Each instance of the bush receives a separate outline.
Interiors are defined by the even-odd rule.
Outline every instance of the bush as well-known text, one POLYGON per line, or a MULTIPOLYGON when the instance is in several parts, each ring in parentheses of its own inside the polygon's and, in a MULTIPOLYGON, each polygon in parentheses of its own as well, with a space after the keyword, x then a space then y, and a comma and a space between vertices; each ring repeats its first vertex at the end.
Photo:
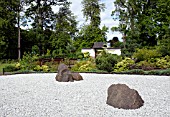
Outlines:
POLYGON ((159 41, 158 40, 158 44, 157 48, 160 53, 164 56, 169 55, 170 57, 170 37, 164 37, 164 38, 159 41))
POLYGON ((167 70, 153 70, 145 72, 146 75, 170 75, 170 69, 165 69, 167 70))
POLYGON ((130 65, 133 65, 135 63, 134 60, 130 59, 132 58, 127 58, 126 56, 126 58, 119 62, 114 66, 114 70, 115 72, 119 72, 126 71, 130 69, 130 65))
POLYGON ((47 65, 41 65, 43 66, 37 65, 34 69, 34 71, 39 71, 48 72, 49 70, 47 65))
POLYGON ((137 63, 139 61, 141 61, 147 60, 153 58, 157 58, 161 56, 161 54, 155 49, 150 49, 145 48, 141 49, 137 49, 137 50, 133 55, 132 57, 136 59, 137 63))
POLYGON ((6 72, 11 72, 19 70, 14 66, 16 65, 7 65, 7 67, 6 65, 4 69, 5 71, 6 72))
POLYGON ((48 71, 52 72, 56 72, 59 64, 55 62, 51 61, 52 62, 46 62, 45 65, 48 66, 48 71))
POLYGON ((43 72, 48 72, 49 70, 47 65, 42 65, 42 68, 43 72))
POLYGON ((85 59, 90 57, 90 53, 88 52, 84 52, 83 55, 85 59))
POLYGON ((76 55, 78 59, 83 59, 84 55, 83 53, 79 52, 77 52, 76 55))
POLYGON ((117 55, 109 54, 111 53, 102 52, 102 54, 97 56, 96 61, 96 65, 99 70, 102 70, 110 72, 113 71, 113 68, 115 65, 121 58, 117 55))
POLYGON ((156 67, 163 69, 170 68, 170 56, 164 56, 166 57, 157 58, 155 63, 156 65, 156 67))
POLYGON ((78 71, 83 72, 88 71, 92 71, 96 69, 96 66, 94 60, 91 58, 90 58, 87 60, 78 61, 71 69, 73 71, 78 71))
POLYGON ((39 58, 38 59, 38 55, 36 55, 28 53, 24 53, 24 55, 20 62, 21 68, 21 69, 26 70, 33 70, 36 66, 37 65, 36 62, 39 58))
POLYGON ((134 69, 130 70, 122 72, 120 73, 133 74, 144 74, 144 70, 140 69, 134 69))
POLYGON ((153 70, 156 66, 154 62, 149 61, 145 60, 146 61, 141 61, 136 64, 136 65, 138 68, 142 68, 144 70, 153 70))
POLYGON ((164 56, 166 57, 157 58, 153 58, 146 60, 138 62, 136 65, 138 68, 141 68, 145 70, 152 70, 156 68, 157 70, 157 68, 161 69, 165 69, 170 68, 170 56, 164 56))
POLYGON ((34 71, 42 71, 42 67, 40 65, 36 65, 36 68, 35 66, 34 71))

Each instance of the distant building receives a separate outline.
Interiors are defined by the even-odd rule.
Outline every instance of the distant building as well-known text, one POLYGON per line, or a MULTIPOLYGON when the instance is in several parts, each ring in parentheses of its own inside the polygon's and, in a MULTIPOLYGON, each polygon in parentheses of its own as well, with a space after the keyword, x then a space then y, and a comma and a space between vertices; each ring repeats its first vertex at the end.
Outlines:
POLYGON ((107 43, 107 44, 103 42, 96 42, 94 43, 92 48, 83 48, 81 52, 84 53, 85 52, 89 52, 91 57, 92 57, 96 58, 99 53, 101 53, 102 50, 103 52, 104 47, 108 53, 114 54, 121 55, 121 49, 119 48, 114 48, 110 47, 110 43, 107 43))

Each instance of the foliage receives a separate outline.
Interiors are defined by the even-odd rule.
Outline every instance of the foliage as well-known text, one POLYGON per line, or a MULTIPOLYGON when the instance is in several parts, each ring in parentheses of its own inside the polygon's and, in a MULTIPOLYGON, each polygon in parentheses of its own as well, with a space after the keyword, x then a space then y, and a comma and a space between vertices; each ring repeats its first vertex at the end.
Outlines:
POLYGON ((67 0, 57 1, 59 0, 52 1, 36 0, 38 1, 32 0, 27 0, 27 5, 30 5, 30 7, 26 9, 26 12, 25 13, 28 18, 26 19, 31 20, 33 20, 32 25, 35 30, 35 28, 37 29, 39 28, 43 30, 43 28, 46 29, 53 29, 53 27, 52 23, 54 22, 55 16, 54 12, 52 10, 52 6, 56 6, 57 4, 61 4, 67 0), (61 3, 58 3, 59 2, 61 3))
POLYGON ((31 53, 26 53, 22 56, 24 57, 20 60, 21 69, 26 70, 33 70, 36 65, 36 61, 38 60, 38 55, 30 54, 31 53))
POLYGON ((53 61, 49 62, 46 62, 44 65, 48 66, 48 71, 51 72, 56 72, 59 64, 53 61))
POLYGON ((104 50, 101 54, 102 55, 98 55, 95 62, 96 62, 96 65, 99 70, 104 70, 109 72, 113 71, 113 68, 115 65, 120 59, 120 57, 119 56, 108 53, 107 54, 104 50))
POLYGON ((84 58, 86 59, 90 57, 90 53, 88 52, 84 52, 83 55, 84 58))
POLYGON ((82 58, 83 60, 84 54, 81 52, 77 52, 76 54, 77 58, 81 60, 82 58))
POLYGON ((5 58, 9 58, 13 59, 17 58, 17 36, 16 29, 15 25, 17 24, 16 18, 17 20, 17 15, 18 1, 16 0, 15 1, 13 0, 8 1, 10 0, 5 1, 7 0, 1 0, 0 3, 0 59, 5 58))
POLYGON ((155 49, 151 49, 144 48, 140 49, 136 49, 138 50, 133 54, 133 58, 137 60, 135 61, 141 61, 148 60, 148 59, 160 57, 162 55, 155 49))
POLYGON ((127 74, 140 74, 141 75, 145 73, 145 71, 141 69, 131 69, 133 70, 129 70, 120 72, 120 73, 127 74))
POLYGON ((50 38, 51 43, 52 47, 52 51, 53 55, 60 55, 60 56, 68 54, 72 53, 70 51, 74 49, 72 40, 73 39, 75 38, 75 34, 78 30, 77 29, 77 21, 74 19, 76 18, 72 12, 71 13, 70 7, 70 3, 66 3, 68 2, 64 3, 62 7, 59 8, 59 11, 56 16, 56 26, 55 31, 50 38))
POLYGON ((145 75, 170 75, 170 69, 165 69, 167 70, 157 70, 145 71, 145 75))
POLYGON ((155 63, 154 63, 150 61, 144 60, 146 61, 141 61, 136 64, 136 67, 139 68, 143 69, 144 70, 152 70, 156 67, 155 63))
POLYGON ((5 65, 4 70, 6 72, 13 72, 18 70, 14 64, 11 64, 6 66, 5 65))
POLYGON ((75 47, 79 50, 81 50, 83 48, 91 48, 93 46, 94 42, 106 42, 106 33, 108 30, 109 29, 105 26, 103 26, 101 30, 99 27, 95 27, 91 25, 84 25, 79 32, 78 37, 75 38, 74 43, 75 47))
POLYGON ((83 7, 82 11, 84 16, 86 19, 86 21, 90 21, 90 24, 82 26, 80 31, 79 32, 78 37, 75 38, 74 44, 77 49, 80 50, 83 48, 90 48, 92 47, 94 42, 105 42, 106 40, 106 33, 108 30, 109 29, 105 26, 103 26, 101 30, 100 27, 99 28, 101 21, 100 14, 102 10, 104 10, 105 7, 103 3, 99 3, 100 0, 84 0, 81 2, 83 7))
POLYGON ((77 71, 81 72, 88 71, 92 71, 96 69, 96 66, 93 58, 89 58, 88 60, 82 60, 77 62, 71 69, 73 71, 77 71))
MULTIPOLYGON (((112 16, 113 15, 119 16, 119 27, 115 28, 111 28, 114 30, 112 31, 118 31, 122 32, 124 39, 124 45, 125 43, 123 54, 126 56, 133 53, 133 48, 136 48, 137 45, 139 49, 140 48, 146 46, 153 46, 157 45, 159 41, 165 40, 169 40, 170 36, 169 34, 170 14, 169 9, 170 11, 170 7, 167 7, 167 4, 169 4, 169 0, 156 0, 158 1, 150 0, 149 1, 143 0, 139 1, 131 0, 115 0, 114 4, 115 4, 116 9, 112 12, 112 16)), ((169 48, 169 44, 167 43, 162 43, 160 46, 164 54, 163 53, 164 56, 168 54, 168 53, 169 52, 162 48, 169 48)))
POLYGON ((117 72, 126 71, 130 69, 130 65, 132 65, 136 62, 130 58, 127 58, 126 56, 126 58, 116 64, 115 64, 114 68, 114 72, 117 72))
POLYGON ((86 22, 89 18, 90 22, 90 25, 96 27, 98 27, 99 26, 101 21, 100 17, 100 13, 103 9, 104 11, 105 5, 103 3, 99 3, 100 0, 84 0, 82 1, 83 9, 83 14, 86 19, 86 22))
POLYGON ((165 69, 170 68, 170 56, 164 56, 166 57, 156 58, 152 58, 142 61, 141 61, 137 63, 136 64, 137 67, 140 68, 144 69, 145 70, 151 70, 156 68, 157 69, 165 69))
POLYGON ((47 65, 41 65, 43 66, 37 65, 36 66, 33 70, 35 71, 39 71, 48 72, 49 70, 47 65))
POLYGON ((164 56, 166 57, 156 58, 156 67, 164 69, 169 68, 170 68, 170 56, 164 56))
POLYGON ((159 52, 163 55, 161 56, 164 56, 169 55, 170 57, 170 30, 169 32, 169 37, 165 38, 160 41, 159 42, 158 47, 157 47, 159 52))

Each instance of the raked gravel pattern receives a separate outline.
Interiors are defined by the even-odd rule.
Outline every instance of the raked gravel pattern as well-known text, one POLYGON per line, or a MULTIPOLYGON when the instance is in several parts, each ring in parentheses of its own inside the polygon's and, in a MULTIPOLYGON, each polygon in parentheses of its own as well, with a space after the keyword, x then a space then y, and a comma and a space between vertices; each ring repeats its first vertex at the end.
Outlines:
POLYGON ((0 76, 0 117, 170 117, 170 76, 155 76, 133 75, 127 75, 105 74, 93 74, 81 73, 84 79, 85 80, 80 81, 70 82, 59 82, 55 81, 56 73, 49 73, 45 74, 20 74, 16 75, 0 76), (136 89, 144 100, 144 104, 141 108, 133 110, 127 110, 114 108, 106 104, 107 96, 107 90, 110 85, 119 83, 126 84, 131 88, 136 89))

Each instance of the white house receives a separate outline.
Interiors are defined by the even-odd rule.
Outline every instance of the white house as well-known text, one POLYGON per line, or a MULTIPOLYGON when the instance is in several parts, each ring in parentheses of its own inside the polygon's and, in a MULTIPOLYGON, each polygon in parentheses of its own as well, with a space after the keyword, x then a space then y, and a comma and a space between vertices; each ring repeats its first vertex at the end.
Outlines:
POLYGON ((91 57, 95 57, 94 58, 102 51, 103 51, 104 47, 108 53, 114 54, 121 55, 121 49, 119 48, 111 48, 108 43, 107 45, 103 42, 95 42, 92 48, 83 48, 81 51, 82 53, 89 52, 91 57))

